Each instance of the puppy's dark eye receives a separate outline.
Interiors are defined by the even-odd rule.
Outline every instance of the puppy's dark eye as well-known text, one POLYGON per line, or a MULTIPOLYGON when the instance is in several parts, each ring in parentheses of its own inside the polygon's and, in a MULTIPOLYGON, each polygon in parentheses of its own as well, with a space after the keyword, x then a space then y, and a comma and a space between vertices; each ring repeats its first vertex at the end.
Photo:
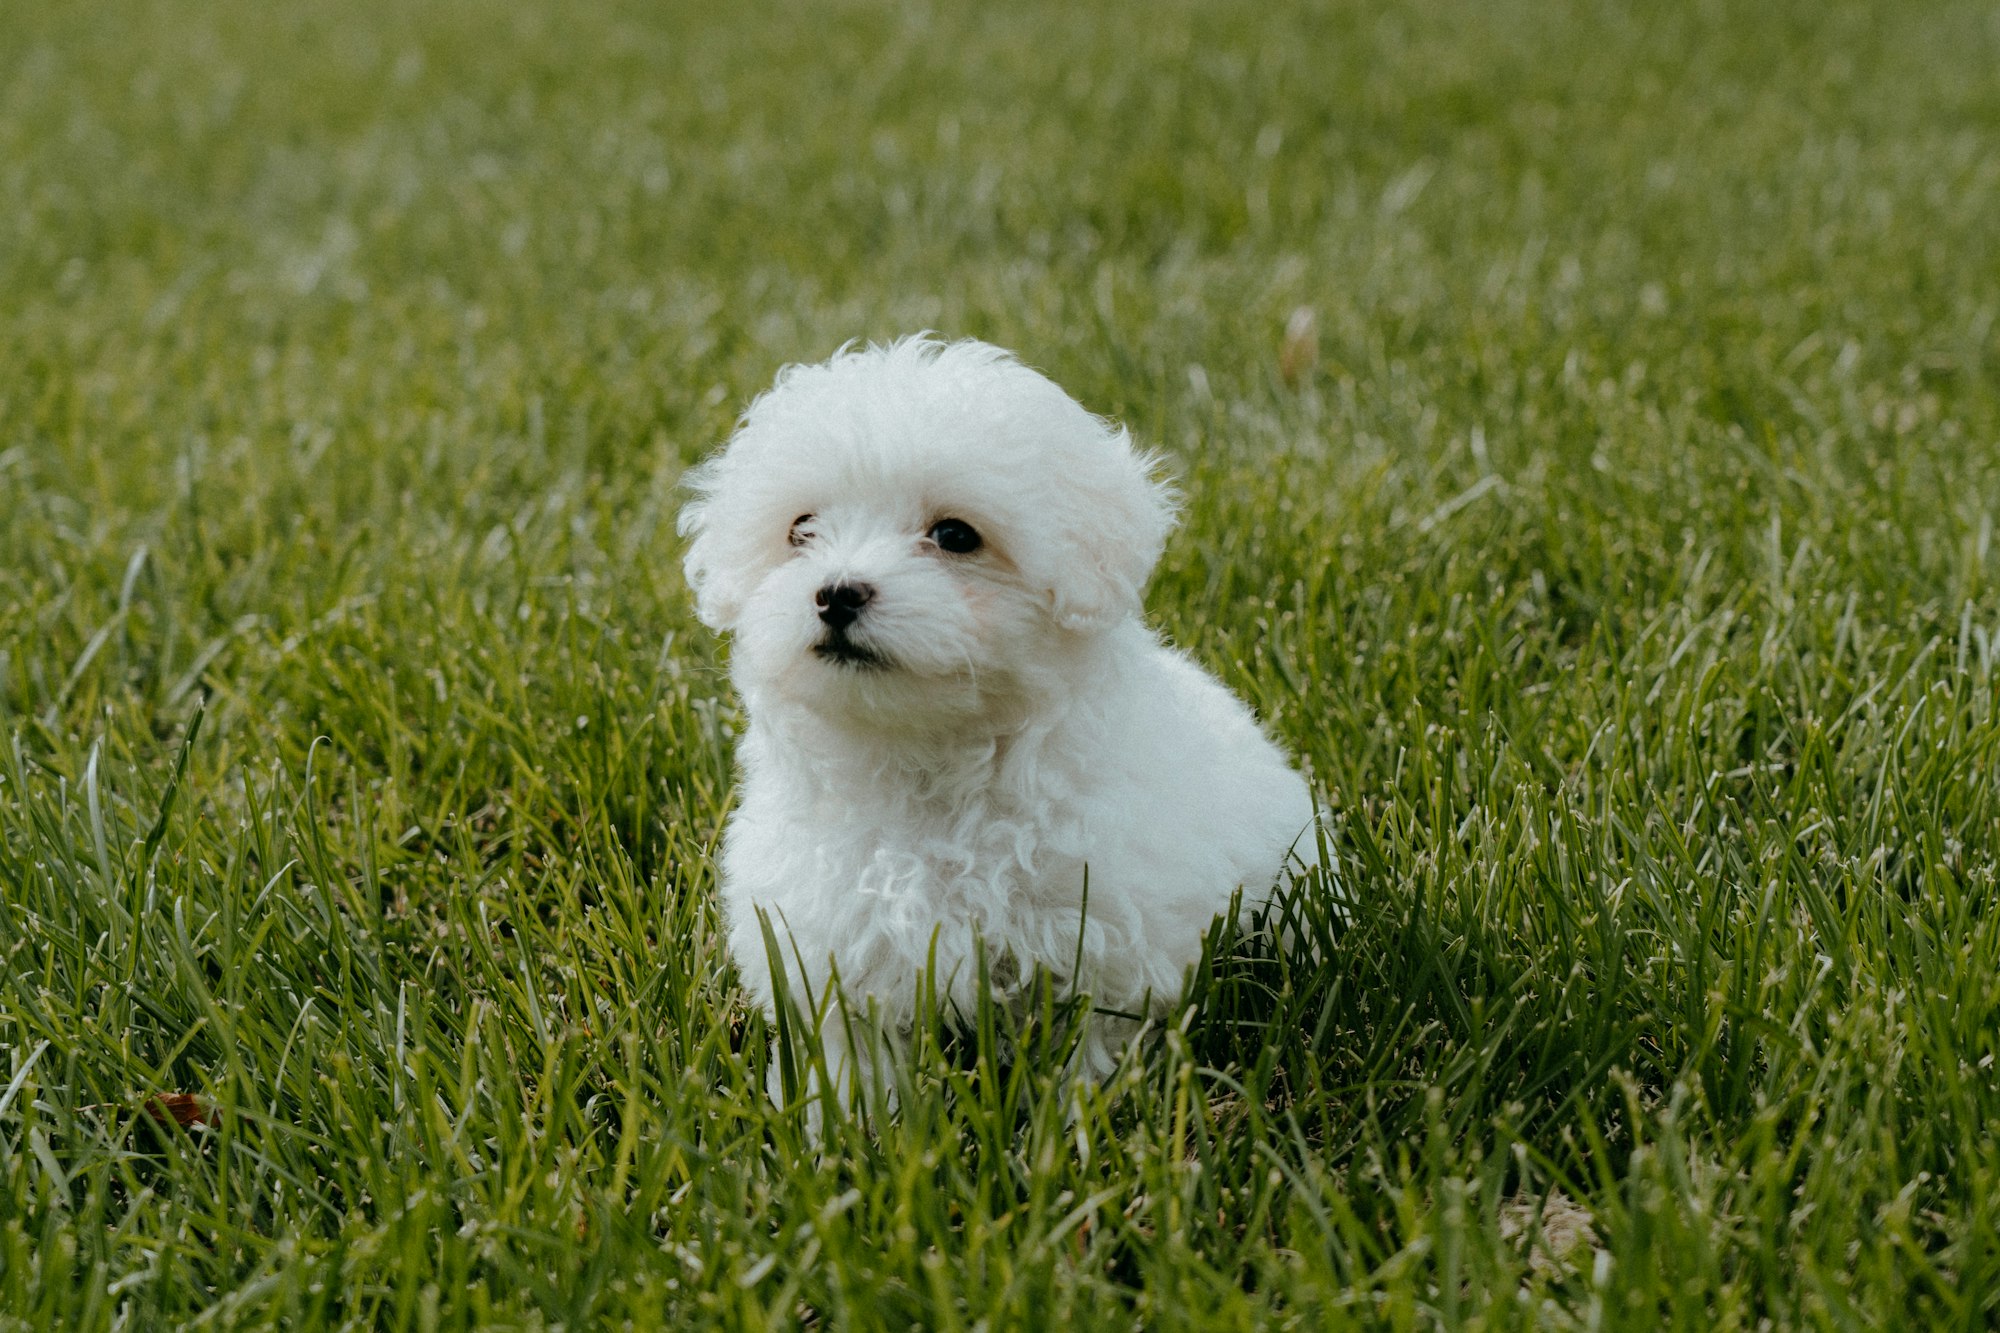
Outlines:
POLYGON ((929 530, 927 535, 942 551, 953 554, 968 554, 979 549, 983 541, 982 536, 969 524, 954 517, 938 520, 929 530))
POLYGON ((803 546, 811 535, 809 525, 814 516, 811 512, 799 516, 792 524, 788 534, 788 541, 791 546, 796 547, 803 546))

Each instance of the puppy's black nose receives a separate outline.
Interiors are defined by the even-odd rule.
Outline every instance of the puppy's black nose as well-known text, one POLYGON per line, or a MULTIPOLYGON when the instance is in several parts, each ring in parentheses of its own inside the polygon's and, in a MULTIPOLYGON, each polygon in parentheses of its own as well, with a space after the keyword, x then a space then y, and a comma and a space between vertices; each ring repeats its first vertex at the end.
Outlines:
POLYGON ((871 584, 840 582, 826 585, 818 590, 815 597, 819 618, 831 628, 843 629, 855 621, 863 607, 873 598, 875 591, 871 584))

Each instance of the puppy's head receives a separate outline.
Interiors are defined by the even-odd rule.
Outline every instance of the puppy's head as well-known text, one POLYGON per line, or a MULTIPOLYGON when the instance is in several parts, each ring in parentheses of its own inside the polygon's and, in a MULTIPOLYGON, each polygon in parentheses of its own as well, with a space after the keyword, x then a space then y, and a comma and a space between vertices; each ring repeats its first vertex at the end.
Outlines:
POLYGON ((1171 497, 1123 431, 1091 415, 1052 382, 996 347, 971 341, 946 344, 921 337, 839 353, 824 364, 788 367, 749 409, 725 449, 693 472, 679 528, 692 539, 684 564, 703 623, 734 636, 734 674, 753 704, 778 698, 847 717, 931 721, 940 712, 978 712, 1083 636, 1100 633, 1137 613, 1144 585, 1172 521, 1171 497))

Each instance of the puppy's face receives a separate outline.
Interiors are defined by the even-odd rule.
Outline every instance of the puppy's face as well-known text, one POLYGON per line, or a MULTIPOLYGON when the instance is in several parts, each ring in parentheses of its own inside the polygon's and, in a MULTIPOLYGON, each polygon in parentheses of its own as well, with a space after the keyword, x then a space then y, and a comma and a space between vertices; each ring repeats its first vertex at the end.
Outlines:
POLYGON ((694 537, 685 563, 703 621, 734 636, 733 674, 752 708, 793 705, 865 726, 929 728, 950 717, 977 717, 1019 697, 1024 681, 1060 659, 1076 636, 1098 633, 1132 615, 1170 521, 1169 499, 1123 434, 1091 416, 1046 378, 984 344, 907 341, 842 354, 822 365, 789 368, 751 408, 728 446, 690 479, 698 497, 683 512, 682 529, 694 537))
POLYGON ((938 714, 978 712, 1015 681, 1037 645, 1053 628, 1010 551, 1025 535, 1002 517, 947 488, 937 491, 854 493, 824 477, 809 507, 776 522, 787 551, 750 590, 734 626, 734 670, 747 695, 790 701, 853 718, 875 716, 921 722, 938 714))

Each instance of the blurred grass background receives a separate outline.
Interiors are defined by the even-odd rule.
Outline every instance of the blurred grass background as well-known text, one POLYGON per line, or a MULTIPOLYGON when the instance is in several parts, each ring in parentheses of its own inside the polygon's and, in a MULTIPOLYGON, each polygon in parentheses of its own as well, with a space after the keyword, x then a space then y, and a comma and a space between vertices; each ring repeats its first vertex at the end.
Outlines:
POLYGON ((2000 8, 1984 3, 881 5, 114 3, 0 9, 0 1324, 485 1325, 1190 1326, 1989 1327, 2000 1299, 1996 737, 1993 516, 2000 489, 2000 8), (1365 905, 1314 963, 1224 955, 1124 1080, 1072 1100, 1049 1048, 982 1038, 926 1052, 897 1122, 814 1151, 758 1095, 769 1034, 741 1009, 713 932, 708 851, 727 806, 735 709, 677 574, 674 482, 783 362, 924 327, 1000 341, 1169 454, 1191 500, 1150 596, 1161 626, 1254 702, 1342 816, 1341 858, 1365 905), (1553 1197, 1588 1207, 1595 1229, 1557 1260, 1520 1213, 1553 1197), (189 1093, 206 1124, 170 1131, 144 1108, 189 1093))

